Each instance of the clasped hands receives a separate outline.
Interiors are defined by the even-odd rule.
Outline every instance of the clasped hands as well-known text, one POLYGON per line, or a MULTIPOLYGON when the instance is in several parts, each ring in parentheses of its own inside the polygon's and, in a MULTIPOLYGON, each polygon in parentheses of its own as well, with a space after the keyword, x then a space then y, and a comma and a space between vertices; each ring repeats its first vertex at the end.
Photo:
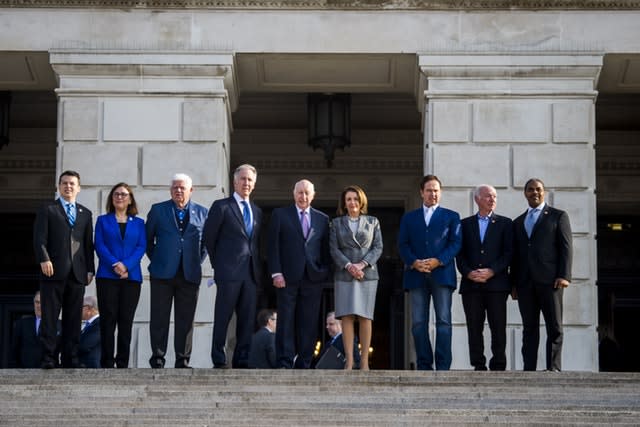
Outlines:
POLYGON ((436 268, 440 266, 441 264, 440 260, 436 258, 429 258, 425 259, 417 259, 412 263, 412 268, 420 272, 426 273, 430 273, 436 268))
POLYGON ((479 283, 485 283, 494 276, 494 271, 489 268, 483 268, 479 269, 472 270, 469 274, 468 272, 467 278, 474 282, 479 283))
POLYGON ((121 262, 117 262, 112 266, 115 273, 119 275, 121 280, 122 279, 127 279, 128 277, 128 271, 126 266, 121 262))
POLYGON ((364 277, 364 268, 366 268, 367 264, 363 261, 356 263, 351 263, 347 264, 346 269, 356 280, 362 280, 364 277))

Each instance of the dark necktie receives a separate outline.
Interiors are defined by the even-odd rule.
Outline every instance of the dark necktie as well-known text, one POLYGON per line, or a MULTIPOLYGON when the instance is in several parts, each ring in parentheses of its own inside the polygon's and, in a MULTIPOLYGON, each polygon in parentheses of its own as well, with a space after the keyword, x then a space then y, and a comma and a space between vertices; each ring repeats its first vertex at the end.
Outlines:
POLYGON ((66 203, 66 211, 68 219, 69 224, 72 226, 74 226, 75 222, 75 217, 73 209, 72 210, 73 206, 72 203, 66 203))
POLYGON ((252 222, 251 221, 251 217, 248 204, 244 199, 241 203, 243 206, 243 218, 246 231, 248 236, 251 237, 253 226, 252 222))

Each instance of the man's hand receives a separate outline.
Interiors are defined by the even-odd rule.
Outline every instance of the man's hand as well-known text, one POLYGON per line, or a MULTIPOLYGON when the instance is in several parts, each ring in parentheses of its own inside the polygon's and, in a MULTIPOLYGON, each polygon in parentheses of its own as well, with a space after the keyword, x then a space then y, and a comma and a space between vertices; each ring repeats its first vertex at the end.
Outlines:
POLYGON ((467 276, 469 279, 477 283, 485 283, 494 276, 493 270, 488 268, 481 269, 477 269, 470 272, 467 276))
POLYGON ((286 287, 286 283, 283 275, 282 274, 278 274, 280 275, 277 275, 272 278, 273 282, 273 286, 277 288, 282 288, 286 287))
POLYGON ((570 283, 568 280, 561 278, 556 278, 556 279, 554 283, 554 288, 566 288, 568 287, 570 283))
POLYGON ((54 272, 53 265, 51 261, 40 262, 41 270, 44 276, 49 277, 53 276, 54 272))
POLYGON ((430 273, 431 269, 429 268, 429 264, 426 259, 424 260, 417 259, 412 263, 412 268, 420 272, 425 273, 430 273))

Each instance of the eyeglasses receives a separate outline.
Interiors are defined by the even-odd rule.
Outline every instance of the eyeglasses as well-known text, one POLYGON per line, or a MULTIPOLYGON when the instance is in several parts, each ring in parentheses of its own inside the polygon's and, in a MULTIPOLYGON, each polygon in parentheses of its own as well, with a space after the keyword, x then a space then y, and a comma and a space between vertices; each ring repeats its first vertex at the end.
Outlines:
POLYGON ((113 196, 117 198, 127 198, 129 195, 129 193, 123 192, 117 192, 113 193, 113 196))
POLYGON ((277 318, 275 317, 270 317, 269 320, 276 321, 277 321, 277 318))

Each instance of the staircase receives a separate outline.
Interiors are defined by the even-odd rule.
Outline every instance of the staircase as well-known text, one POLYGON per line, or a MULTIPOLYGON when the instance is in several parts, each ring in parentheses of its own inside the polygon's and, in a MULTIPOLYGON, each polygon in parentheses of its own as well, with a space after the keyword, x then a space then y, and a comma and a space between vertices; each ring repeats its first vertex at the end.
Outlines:
POLYGON ((0 425, 5 426, 248 426, 398 426, 503 424, 538 425, 640 425, 640 373, 531 372, 481 372, 459 371, 437 372, 395 371, 346 372, 334 371, 172 369, 80 370, 0 370, 0 425))

